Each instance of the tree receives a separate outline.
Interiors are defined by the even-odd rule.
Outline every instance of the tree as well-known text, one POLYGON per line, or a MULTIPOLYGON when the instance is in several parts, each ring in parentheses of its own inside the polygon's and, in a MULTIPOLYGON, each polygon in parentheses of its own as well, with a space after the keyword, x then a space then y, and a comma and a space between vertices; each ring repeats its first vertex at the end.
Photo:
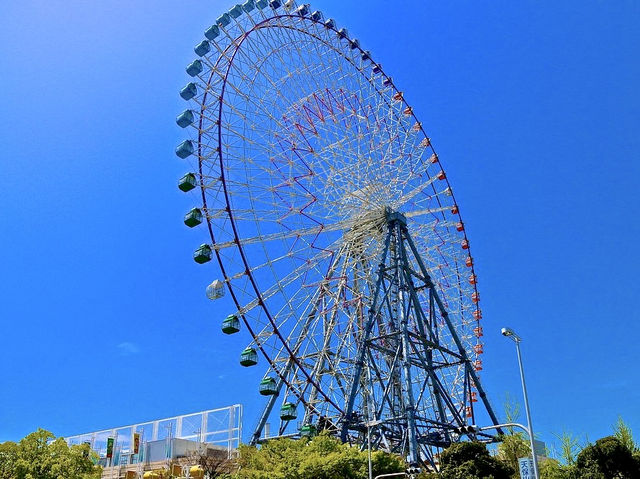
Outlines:
MULTIPOLYGON (((368 475, 368 458, 367 451, 362 451, 357 447, 342 443, 337 439, 325 434, 321 434, 311 439, 304 438, 299 440, 283 439, 270 440, 258 448, 247 446, 240 446, 239 470, 236 476, 239 479, 366 479, 368 475)), ((374 475, 404 471, 406 465, 401 457, 375 450, 372 454, 372 463, 374 475)))
POLYGON ((0 479, 13 479, 15 470, 15 465, 18 455, 18 445, 14 442, 8 441, 0 444, 0 479))
MULTIPOLYGON (((505 398, 504 406, 505 418, 507 423, 514 423, 518 422, 520 415, 520 404, 515 401, 511 396, 509 392, 507 392, 505 398)), ((508 427, 509 434, 514 434, 514 427, 508 427)))
POLYGON ((522 433, 514 433, 512 434, 507 434, 500 437, 501 442, 498 446, 498 458, 510 467, 514 471, 514 477, 519 478, 519 463, 518 459, 524 457, 531 457, 531 452, 530 445, 528 441, 522 433))
POLYGON ((539 462, 539 470, 541 479, 572 479, 572 466, 563 465, 558 461, 554 459, 547 458, 539 462))
POLYGON ((236 462, 228 458, 228 454, 226 450, 221 450, 210 448, 203 444, 200 449, 189 452, 186 457, 179 459, 178 463, 183 466, 200 466, 205 478, 213 479, 229 477, 234 470, 237 469, 236 462))
MULTIPOLYGON (((514 478, 519 478, 519 466, 518 459, 522 457, 530 457, 530 448, 529 443, 522 432, 515 432, 513 427, 507 427, 508 433, 500 436, 500 443, 498 447, 498 458, 512 469, 514 478)), ((504 407, 505 418, 507 423, 514 423, 518 422, 520 415, 520 404, 513 399, 508 391, 505 396, 504 407)))
POLYGON ((631 429, 623 420, 620 415, 614 427, 614 435, 622 444, 625 447, 633 454, 634 453, 640 452, 640 449, 633 439, 633 435, 631 429))
POLYGON ((587 446, 578 454, 574 476, 575 478, 586 479, 633 479, 640 478, 640 470, 631 451, 615 436, 609 436, 598 440, 595 444, 587 446))
POLYGON ((560 459, 564 465, 569 466, 575 464, 577 454, 579 453, 579 445, 578 438, 569 432, 563 431, 562 435, 555 435, 560 441, 560 459))
POLYGON ((39 429, 24 438, 18 443, 7 442, 0 445, 0 479, 99 479, 101 475, 101 467, 95 466, 91 458, 91 452, 88 445, 76 445, 69 447, 62 438, 56 439, 54 435, 48 431, 39 429))
MULTIPOLYGON (((484 443, 477 442, 462 442, 453 444, 442 453, 440 459, 440 464, 441 468, 439 477, 442 479, 484 479, 488 478, 499 479, 509 479, 515 471, 509 465, 490 455, 484 443)), ((435 477, 432 473, 431 477, 435 477)))

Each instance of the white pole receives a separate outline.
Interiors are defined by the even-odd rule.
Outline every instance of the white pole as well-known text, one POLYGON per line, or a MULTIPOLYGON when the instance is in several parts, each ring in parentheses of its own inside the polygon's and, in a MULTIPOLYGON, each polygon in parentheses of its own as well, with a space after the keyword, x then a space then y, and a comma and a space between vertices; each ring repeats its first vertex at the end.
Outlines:
POLYGON ((373 479, 372 476, 372 458, 371 445, 370 426, 368 422, 367 425, 367 433, 368 455, 368 475, 369 479, 373 479))
POLYGON ((521 356, 520 347, 519 345, 520 341, 519 339, 515 340, 520 371, 526 413, 529 432, 530 445, 531 449, 534 473, 535 478, 539 479, 539 475, 536 455, 535 450, 534 437, 533 432, 527 392, 521 356))
POLYGON ((391 473, 379 475, 374 478, 377 479, 388 477, 406 476, 409 475, 405 472, 401 472, 397 473, 391 473))
POLYGON ((111 477, 113 477, 114 468, 115 466, 114 462, 116 457, 116 450, 118 442, 118 434, 116 431, 115 436, 114 443, 112 452, 111 465, 111 477))

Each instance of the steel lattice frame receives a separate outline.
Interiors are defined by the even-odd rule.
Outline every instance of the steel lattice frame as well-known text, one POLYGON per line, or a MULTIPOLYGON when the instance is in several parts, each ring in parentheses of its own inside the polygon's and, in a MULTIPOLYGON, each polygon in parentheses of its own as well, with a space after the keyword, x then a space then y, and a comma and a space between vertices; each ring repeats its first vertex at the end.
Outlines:
MULTIPOLYGON (((279 395, 269 397, 252 440, 257 441, 277 402, 297 404, 303 410, 302 422, 340 431, 344 440, 362 440, 364 423, 375 424, 371 433, 376 445, 432 461, 433 449, 451 439, 450 428, 468 422, 476 422, 474 407, 477 388, 491 421, 497 423, 475 373, 481 369, 482 333, 474 268, 465 231, 453 193, 428 136, 401 92, 357 40, 305 5, 250 0, 220 17, 206 34, 209 51, 201 54, 201 71, 194 73, 195 95, 189 100, 195 120, 188 125, 204 213, 212 247, 239 316, 252 337, 251 346, 261 352, 268 364, 266 376, 276 378, 279 395), (414 446, 407 427, 407 413, 412 407, 418 426, 413 428, 414 446), (409 337, 394 336, 403 317, 409 337), (413 405, 409 408, 401 398, 411 391, 413 405), (388 267, 407 273, 385 277, 388 267), (402 227, 390 217, 401 211, 402 227)), ((296 421, 281 421, 278 435, 298 431, 296 421)))

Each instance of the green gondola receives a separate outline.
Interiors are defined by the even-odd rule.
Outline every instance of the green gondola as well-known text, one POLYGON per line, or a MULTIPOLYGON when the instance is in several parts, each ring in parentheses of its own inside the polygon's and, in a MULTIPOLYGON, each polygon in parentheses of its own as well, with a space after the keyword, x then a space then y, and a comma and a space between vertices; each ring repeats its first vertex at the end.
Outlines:
POLYGON ((211 247, 207 244, 203 244, 194 252, 193 257, 196 262, 200 264, 206 263, 212 259, 212 251, 211 247))
POLYGON ((192 228, 202 223, 203 216, 202 211, 198 208, 193 208, 184 216, 184 224, 189 227, 192 228))
POLYGON ((277 395, 277 390, 276 381, 271 377, 267 377, 262 379, 260 383, 259 389, 259 393, 266 396, 271 395, 277 395))
POLYGON ((286 403, 281 407, 280 414, 280 418, 283 420, 287 420, 287 421, 296 419, 297 415, 296 407, 295 404, 291 403, 286 403))
POLYGON ((316 435, 317 433, 317 429, 315 425, 307 424, 309 425, 303 425, 300 430, 300 435, 303 437, 311 437, 316 435))
POLYGON ((256 350, 252 348, 247 348, 242 351, 240 360, 240 364, 245 367, 249 367, 257 364, 258 359, 256 350))
POLYGON ((239 332, 240 328, 240 321, 236 315, 229 315, 223 320, 222 325, 222 332, 226 334, 233 334, 239 332))
POLYGON ((196 175, 193 173, 189 172, 180 179, 178 183, 178 187, 181 191, 186 192, 190 191, 195 188, 197 184, 196 175))

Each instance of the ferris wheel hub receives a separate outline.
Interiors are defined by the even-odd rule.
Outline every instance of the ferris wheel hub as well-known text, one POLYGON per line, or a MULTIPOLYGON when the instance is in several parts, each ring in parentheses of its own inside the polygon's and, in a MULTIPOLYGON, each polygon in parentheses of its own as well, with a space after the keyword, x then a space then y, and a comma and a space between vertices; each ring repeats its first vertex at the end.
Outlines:
POLYGON ((397 211, 392 210, 390 207, 385 207, 386 220, 390 224, 394 222, 398 222, 405 226, 407 225, 407 221, 405 215, 397 211))

